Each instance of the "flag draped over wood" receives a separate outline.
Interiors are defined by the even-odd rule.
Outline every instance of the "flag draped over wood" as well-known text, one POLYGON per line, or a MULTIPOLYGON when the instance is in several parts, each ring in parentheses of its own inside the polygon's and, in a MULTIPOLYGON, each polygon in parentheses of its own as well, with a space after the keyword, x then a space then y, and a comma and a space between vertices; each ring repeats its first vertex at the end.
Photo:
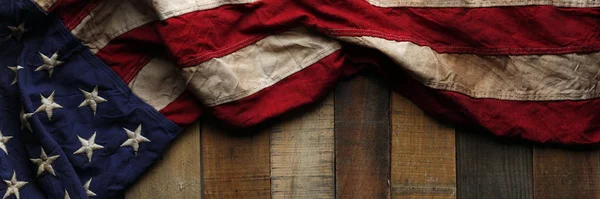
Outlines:
POLYGON ((496 135, 535 141, 569 144, 590 144, 600 142, 600 27, 600 0, 532 0, 528 1, 474 0, 209 0, 82 1, 78 0, 7 0, 0 8, 0 32, 6 39, 2 41, 0 84, 0 159, 5 197, 42 198, 105 198, 129 185, 158 157, 183 126, 195 121, 201 114, 211 114, 225 123, 239 127, 252 126, 324 97, 339 80, 362 70, 374 70, 397 92, 401 93, 431 115, 453 123, 484 126, 496 135))

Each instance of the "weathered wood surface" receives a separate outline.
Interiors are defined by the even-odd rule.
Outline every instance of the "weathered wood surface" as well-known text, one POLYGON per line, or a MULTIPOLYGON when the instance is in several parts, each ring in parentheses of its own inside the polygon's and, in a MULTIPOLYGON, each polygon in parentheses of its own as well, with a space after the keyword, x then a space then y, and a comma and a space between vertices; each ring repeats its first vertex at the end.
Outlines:
POLYGON ((495 198, 499 199, 504 198, 508 199, 519 198, 529 199, 533 197, 532 160, 532 150, 531 146, 518 143, 513 143, 490 136, 486 130, 474 128, 457 128, 457 190, 458 198, 495 198))
POLYGON ((319 103, 316 107, 312 107, 300 116, 292 118, 285 118, 285 121, 270 128, 271 138, 271 192, 272 198, 309 198, 313 199, 322 198, 333 198, 335 194, 334 177, 334 116, 333 95, 331 95, 323 102, 319 103))
POLYGON ((534 194, 536 199, 549 199, 592 198, 600 198, 600 156, 598 150, 588 150, 580 151, 550 148, 535 147, 534 150, 534 194))
POLYGON ((137 182, 133 185, 125 195, 125 198, 136 199, 152 199, 175 198, 200 198, 202 185, 201 167, 200 152, 201 154, 200 128, 198 122, 192 125, 178 137, 175 140, 169 150, 165 153, 163 158, 159 161, 137 182))
POLYGON ((438 123, 428 116, 411 102, 397 94, 394 94, 392 100, 392 131, 391 172, 392 194, 392 198, 456 198, 456 174, 455 151, 455 138, 454 129, 450 126, 438 123))
POLYGON ((551 148, 497 138, 480 129, 455 128, 433 120, 405 99, 397 95, 392 96, 385 85, 368 77, 357 77, 338 86, 334 94, 319 104, 281 118, 264 128, 233 133, 248 136, 231 136, 232 132, 222 130, 210 120, 202 122, 208 125, 194 125, 174 141, 168 152, 137 182, 123 194, 114 198, 138 199, 167 198, 343 198, 522 198, 549 199, 560 198, 575 199, 600 198, 600 152, 596 149, 570 150, 563 147, 551 148))
POLYGON ((367 77, 361 76, 349 82, 340 83, 335 91, 335 119, 336 185, 336 198, 390 198, 390 192, 390 116, 389 89, 383 83, 367 77))
POLYGON ((265 132, 231 132, 225 131, 213 125, 203 125, 202 132, 202 141, 203 195, 204 198, 226 198, 263 199, 270 198, 271 194, 270 175, 270 150, 269 133, 265 132))

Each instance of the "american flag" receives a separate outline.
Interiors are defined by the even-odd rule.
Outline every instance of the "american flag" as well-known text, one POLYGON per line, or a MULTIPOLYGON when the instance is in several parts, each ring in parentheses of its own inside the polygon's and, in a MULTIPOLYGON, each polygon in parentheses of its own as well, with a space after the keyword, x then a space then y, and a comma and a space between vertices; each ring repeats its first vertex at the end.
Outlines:
POLYGON ((570 144, 600 143, 600 8, 600 0, 584 0, 279 0, 3 0, 0 9, 0 176, 0 197, 9 198, 107 198, 129 186, 158 158, 182 127, 193 122, 203 113, 212 115, 227 124, 238 127, 252 126, 324 97, 340 78, 348 77, 362 70, 376 70, 389 86, 413 101, 432 116, 458 124, 481 125, 497 135, 534 141, 570 144))

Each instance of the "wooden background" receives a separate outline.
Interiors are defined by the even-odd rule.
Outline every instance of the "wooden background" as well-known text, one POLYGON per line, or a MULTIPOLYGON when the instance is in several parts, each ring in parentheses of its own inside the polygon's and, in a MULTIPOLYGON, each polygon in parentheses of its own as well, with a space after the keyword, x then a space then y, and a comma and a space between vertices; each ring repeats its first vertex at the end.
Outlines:
POLYGON ((211 120, 198 122, 192 126, 176 140, 170 149, 158 163, 120 198, 132 199, 177 198, 358 198, 532 198, 540 199, 563 198, 600 198, 600 153, 595 149, 574 150, 562 147, 554 148, 496 138, 484 130, 478 129, 457 128, 434 121, 409 101, 391 91, 375 78, 360 76, 349 81, 341 82, 330 96, 316 105, 287 115, 257 129, 233 133, 241 136, 235 136, 215 126, 211 120))

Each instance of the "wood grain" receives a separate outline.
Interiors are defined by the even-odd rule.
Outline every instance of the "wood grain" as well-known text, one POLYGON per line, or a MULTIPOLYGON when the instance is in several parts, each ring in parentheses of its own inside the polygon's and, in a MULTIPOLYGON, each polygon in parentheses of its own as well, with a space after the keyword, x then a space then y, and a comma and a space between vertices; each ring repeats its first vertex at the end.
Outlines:
POLYGON ((202 132, 202 152, 203 174, 203 196, 205 199, 220 198, 240 198, 249 199, 258 198, 263 199, 270 198, 270 159, 269 134, 260 130, 256 130, 245 132, 234 132, 238 135, 247 135, 245 136, 233 136, 233 132, 227 132, 212 124, 203 125, 202 132))
POLYGON ((315 107, 308 110, 300 116, 291 118, 271 128, 271 192, 272 198, 309 198, 313 199, 322 198, 333 198, 335 193, 334 180, 334 114, 333 95, 330 95, 327 99, 315 107))
POLYGON ((371 78, 360 76, 350 81, 339 84, 335 91, 335 125, 336 179, 336 198, 390 198, 390 184, 389 180, 390 174, 390 106, 389 89, 382 83, 371 78))
POLYGON ((507 141, 491 135, 485 130, 479 129, 473 129, 457 128, 457 192, 459 198, 532 198, 533 194, 532 163, 532 147, 521 143, 515 143, 512 141, 507 141))
POLYGON ((454 130, 451 126, 445 125, 433 120, 414 104, 407 99, 397 94, 393 94, 392 103, 391 174, 392 190, 392 198, 456 198, 456 187, 455 134, 454 130))
POLYGON ((600 198, 600 156, 598 151, 572 151, 563 149, 541 148, 536 147, 534 150, 534 193, 536 199, 549 199, 592 198, 600 198))
POLYGON ((151 199, 174 198, 200 198, 201 190, 201 175, 200 152, 200 132, 199 123, 194 123, 175 139, 170 147, 164 155, 163 159, 159 161, 138 181, 125 193, 125 198, 130 199, 151 199))

